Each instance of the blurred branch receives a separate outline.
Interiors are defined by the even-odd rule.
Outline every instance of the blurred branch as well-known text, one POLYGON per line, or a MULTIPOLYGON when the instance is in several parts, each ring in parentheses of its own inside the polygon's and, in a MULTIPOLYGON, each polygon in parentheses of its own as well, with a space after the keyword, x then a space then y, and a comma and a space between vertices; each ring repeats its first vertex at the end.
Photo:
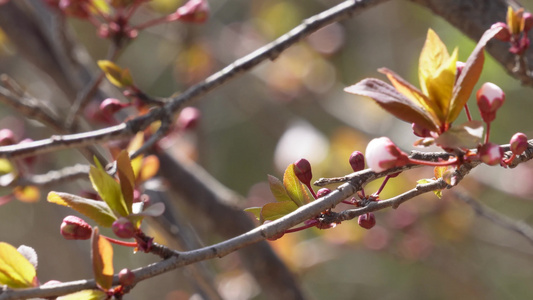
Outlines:
POLYGON ((476 214, 489 220, 497 225, 501 226, 501 227, 519 234, 526 238, 529 242, 533 243, 533 228, 526 223, 514 220, 496 211, 481 203, 469 195, 465 192, 460 190, 454 190, 453 193, 456 197, 472 207, 476 214))

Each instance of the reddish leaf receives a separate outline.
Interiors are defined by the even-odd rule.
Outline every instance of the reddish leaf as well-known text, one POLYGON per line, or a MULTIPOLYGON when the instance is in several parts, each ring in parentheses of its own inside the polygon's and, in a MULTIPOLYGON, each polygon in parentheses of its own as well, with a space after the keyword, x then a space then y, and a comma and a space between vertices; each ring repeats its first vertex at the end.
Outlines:
POLYGON ((349 87, 345 88, 346 92, 363 96, 369 97, 376 101, 381 107, 398 118, 409 123, 415 123, 423 127, 432 131, 437 131, 437 126, 428 113, 423 107, 418 105, 412 100, 400 93, 392 86, 378 79, 372 78, 367 78, 349 87))
POLYGON ((108 290, 112 287, 113 275, 113 250, 111 244, 104 238, 99 235, 98 227, 93 228, 93 234, 91 240, 91 253, 92 259, 93 271, 95 278, 96 283, 104 290, 108 290))

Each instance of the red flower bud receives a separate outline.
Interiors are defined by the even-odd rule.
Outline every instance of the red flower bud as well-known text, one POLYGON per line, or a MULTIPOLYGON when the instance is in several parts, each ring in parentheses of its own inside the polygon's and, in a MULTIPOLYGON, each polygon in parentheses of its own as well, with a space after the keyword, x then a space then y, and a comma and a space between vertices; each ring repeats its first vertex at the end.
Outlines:
POLYGON ((135 281, 135 275, 130 269, 124 268, 118 274, 119 281, 122 286, 131 286, 135 281))
POLYGON ((331 190, 328 188, 322 188, 317 191, 317 197, 320 198, 321 198, 329 194, 330 192, 331 194, 331 190))
POLYGON ((528 31, 533 27, 533 16, 532 14, 528 12, 524 12, 522 18, 522 27, 523 31, 527 32, 528 31))
POLYGON ((304 184, 309 185, 312 179, 312 175, 311 166, 308 160, 304 159, 301 159, 294 163, 295 167, 295 174, 300 181, 304 184))
POLYGON ((192 107, 185 107, 180 113, 177 120, 177 124, 179 128, 184 130, 193 129, 198 125, 201 115, 201 113, 199 109, 192 107))
POLYGON ((492 83, 488 82, 483 84, 481 88, 476 92, 477 104, 482 118, 486 123, 490 123, 494 120, 496 115, 496 111, 502 106, 505 100, 505 93, 496 85, 492 83))
POLYGON ((3 146, 12 145, 16 143, 16 139, 14 133, 9 129, 1 129, 0 132, 0 146, 3 146))
POLYGON ((89 4, 90 6, 89 0, 60 0, 59 3, 59 8, 67 15, 69 15, 75 17, 84 19, 88 17, 89 15, 89 4))
POLYGON ((134 237, 136 233, 136 229, 132 222, 128 219, 124 217, 121 217, 112 223, 112 229, 115 234, 116 235, 121 238, 128 239, 134 237))
POLYGON ((483 145, 479 148, 479 153, 481 161, 488 165, 499 165, 503 157, 503 151, 499 145, 490 142, 483 145))
POLYGON ((349 162, 354 172, 357 172, 363 170, 365 167, 364 155, 359 151, 355 151, 350 155, 349 162))
POLYGON ((491 26, 491 29, 498 27, 504 28, 494 37, 497 39, 505 42, 509 42, 511 39, 511 33, 507 24, 502 22, 497 22, 491 26))
POLYGON ((78 217, 74 216, 66 216, 63 221, 60 228, 60 232, 63 237, 68 240, 85 240, 90 238, 92 234, 92 227, 86 222, 82 219, 78 217))
POLYGON ((208 17, 210 11, 208 3, 206 0, 189 0, 188 2, 179 8, 178 8, 176 12, 170 16, 169 16, 168 20, 177 20, 185 22, 194 23, 202 23, 206 21, 208 17))
POLYGON ((366 149, 366 158, 368 166, 375 172, 381 172, 391 168, 405 165, 410 162, 407 154, 403 153, 389 138, 385 137, 376 138, 371 140, 366 149))
POLYGON ((518 155, 522 154, 528 147, 529 146, 528 142, 527 137, 524 133, 515 133, 512 137, 510 141, 510 148, 513 154, 518 155))
POLYGON ((376 223, 375 215, 374 214, 370 212, 359 216, 358 219, 358 223, 361 227, 366 229, 370 229, 374 227, 376 223))
POLYGON ((124 108, 129 106, 132 104, 126 103, 121 103, 118 99, 112 98, 106 98, 100 105, 100 110, 103 112, 108 115, 112 115, 124 108))

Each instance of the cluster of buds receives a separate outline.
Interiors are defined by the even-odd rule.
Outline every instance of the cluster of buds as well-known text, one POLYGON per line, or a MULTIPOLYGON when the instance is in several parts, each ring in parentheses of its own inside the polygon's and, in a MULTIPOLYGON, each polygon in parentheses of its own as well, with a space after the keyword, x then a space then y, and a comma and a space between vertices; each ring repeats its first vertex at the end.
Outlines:
POLYGON ((527 35, 533 26, 533 17, 531 13, 527 12, 524 12, 523 7, 515 11, 509 5, 507 16, 506 23, 500 22, 496 23, 491 27, 500 27, 504 29, 495 37, 498 39, 506 42, 510 42, 509 52, 519 55, 523 54, 525 50, 529 48, 530 41, 527 35))

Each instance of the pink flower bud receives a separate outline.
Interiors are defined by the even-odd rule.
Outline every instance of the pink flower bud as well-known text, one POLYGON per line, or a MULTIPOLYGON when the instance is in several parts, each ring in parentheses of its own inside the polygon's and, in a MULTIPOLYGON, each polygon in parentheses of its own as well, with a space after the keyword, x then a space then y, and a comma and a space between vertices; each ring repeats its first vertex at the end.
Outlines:
POLYGON ((131 286, 135 281, 135 275, 130 269, 124 268, 118 274, 119 281, 122 286, 131 286))
POLYGON ((363 170, 365 167, 364 155, 359 151, 355 151, 350 155, 349 160, 349 162, 354 172, 357 172, 363 170))
POLYGON ((330 192, 331 194, 331 190, 328 188, 322 188, 317 191, 317 197, 320 198, 321 198, 329 194, 330 192))
POLYGON ((358 219, 358 223, 361 227, 366 229, 370 229, 374 227, 376 223, 375 215, 374 214, 370 212, 359 216, 358 219))
POLYGON ((100 110, 103 112, 108 115, 112 115, 124 108, 129 106, 132 104, 126 103, 121 103, 118 99, 112 98, 106 98, 100 105, 100 110))
POLYGON ((533 16, 532 14, 528 12, 524 12, 522 18, 522 23, 523 23, 522 27, 525 32, 528 32, 533 26, 533 16))
POLYGON ((208 17, 210 11, 208 3, 206 0, 190 0, 185 4, 178 9, 174 15, 177 20, 185 22, 194 23, 202 23, 206 21, 208 17))
POLYGON ((491 26, 491 29, 498 27, 504 28, 494 37, 497 39, 505 42, 509 42, 511 39, 511 34, 509 30, 509 28, 507 24, 502 22, 497 22, 491 26))
POLYGON ((295 167, 295 174, 297 177, 303 184, 310 185, 311 179, 312 179, 312 175, 311 166, 308 160, 304 159, 301 159, 294 163, 295 167))
POLYGON ((89 14, 89 4, 90 6, 89 0, 60 0, 59 3, 59 8, 67 15, 83 19, 88 18, 89 14))
POLYGON ((490 142, 483 145, 479 148, 479 153, 481 161, 488 165, 499 165, 503 157, 503 151, 499 145, 490 142))
POLYGON ((124 217, 120 217, 120 218, 113 222, 112 227, 113 232, 119 237, 121 238, 128 239, 133 237, 136 233, 136 229, 132 222, 128 219, 124 217))
POLYGON ((184 130, 193 129, 197 126, 201 117, 201 113, 199 109, 192 107, 185 107, 180 113, 177 120, 177 124, 179 128, 184 130))
POLYGON ((381 172, 391 168, 405 165, 410 162, 407 154, 403 153, 389 138, 385 137, 379 137, 381 138, 376 138, 370 141, 366 149, 366 158, 368 166, 375 172, 381 172))
POLYGON ((513 154, 518 155, 522 154, 528 147, 529 146, 528 142, 527 137, 524 133, 515 133, 512 137, 510 141, 510 148, 513 154))
POLYGON ((488 82, 483 84, 481 88, 477 92, 476 96, 477 100, 477 104, 482 118, 486 123, 490 123, 494 120, 496 115, 496 111, 502 106, 505 100, 505 93, 496 85, 492 83, 488 82))
POLYGON ((60 228, 60 232, 63 237, 68 240, 85 240, 90 238, 92 234, 92 227, 86 222, 82 219, 78 217, 74 216, 66 216, 63 221, 60 228))
POLYGON ((0 146, 4 146, 11 145, 16 143, 16 139, 14 133, 9 129, 1 129, 0 132, 0 146))

